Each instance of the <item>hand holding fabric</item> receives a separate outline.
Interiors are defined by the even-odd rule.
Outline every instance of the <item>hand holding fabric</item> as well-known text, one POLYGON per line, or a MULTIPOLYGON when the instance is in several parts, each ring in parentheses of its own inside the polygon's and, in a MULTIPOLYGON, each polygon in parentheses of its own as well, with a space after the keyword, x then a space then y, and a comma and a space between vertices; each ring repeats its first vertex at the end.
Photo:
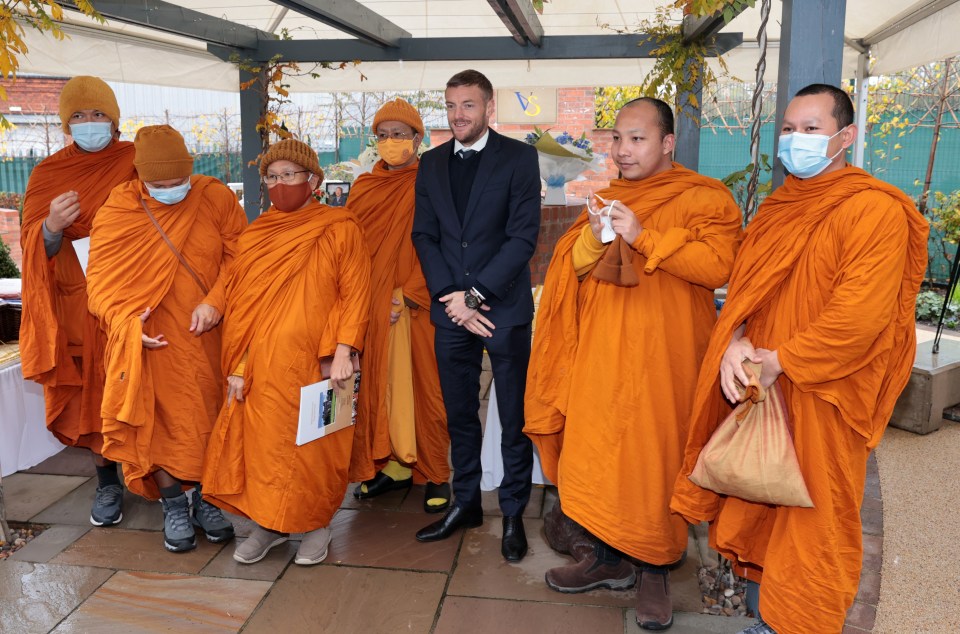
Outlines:
POLYGON ((779 361, 778 351, 758 348, 755 353, 761 360, 762 369, 759 378, 761 386, 765 389, 769 388, 777 379, 782 372, 782 368, 779 361))
MULTIPOLYGON (((391 326, 397 323, 401 315, 400 310, 396 308, 392 308, 390 314, 389 322, 391 326)), ((401 303, 398 299, 394 297, 391 301, 392 307, 397 307, 401 305, 401 303)))
POLYGON ((243 402, 244 377, 240 376, 236 376, 232 375, 227 377, 228 388, 227 393, 227 406, 229 407, 232 403, 234 399, 238 402, 243 402))
POLYGON ((742 326, 735 333, 721 360, 720 367, 720 384, 725 397, 732 403, 737 403, 741 397, 739 385, 744 386, 749 383, 749 378, 741 365, 745 359, 755 363, 763 363, 761 358, 748 338, 742 336, 743 332, 742 326))
POLYGON ((197 305, 192 314, 189 331, 198 336, 214 328, 219 322, 221 318, 220 312, 214 307, 206 303, 202 303, 197 305))
POLYGON ((77 192, 73 191, 69 191, 59 195, 52 200, 50 204, 50 211, 45 223, 47 230, 52 233, 59 233, 73 224, 80 214, 81 209, 77 192))

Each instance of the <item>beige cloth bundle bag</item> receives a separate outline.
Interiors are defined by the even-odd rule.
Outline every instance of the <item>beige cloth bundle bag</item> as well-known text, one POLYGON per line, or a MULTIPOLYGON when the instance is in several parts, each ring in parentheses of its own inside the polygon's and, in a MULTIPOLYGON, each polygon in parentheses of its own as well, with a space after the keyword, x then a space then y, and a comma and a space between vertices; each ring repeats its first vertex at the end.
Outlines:
POLYGON ((802 475, 794 447, 782 391, 777 383, 764 391, 759 382, 761 365, 746 362, 744 368, 751 381, 743 388, 740 403, 718 427, 702 450, 690 478, 693 483, 718 493, 754 502, 783 506, 814 507, 802 475))

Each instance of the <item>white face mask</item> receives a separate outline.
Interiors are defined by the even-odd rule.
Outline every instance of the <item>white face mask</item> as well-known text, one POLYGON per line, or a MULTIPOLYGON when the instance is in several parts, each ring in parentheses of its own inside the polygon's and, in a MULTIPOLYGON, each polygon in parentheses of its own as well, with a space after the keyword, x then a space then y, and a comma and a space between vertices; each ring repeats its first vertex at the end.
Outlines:
POLYGON ((110 122, 86 122, 82 123, 70 123, 69 125, 74 142, 82 149, 88 152, 96 152, 105 148, 110 142, 113 137, 113 124, 110 122))
POLYGON ((848 127, 846 126, 833 135, 827 135, 795 133, 779 135, 778 155, 786 170, 791 174, 800 178, 810 178, 819 174, 830 165, 833 160, 843 152, 843 148, 830 158, 826 154, 829 141, 848 127))
POLYGON ((163 204, 168 205, 173 205, 178 203, 185 199, 190 189, 190 180, 188 179, 185 183, 169 188, 153 188, 148 185, 145 185, 151 197, 163 204))

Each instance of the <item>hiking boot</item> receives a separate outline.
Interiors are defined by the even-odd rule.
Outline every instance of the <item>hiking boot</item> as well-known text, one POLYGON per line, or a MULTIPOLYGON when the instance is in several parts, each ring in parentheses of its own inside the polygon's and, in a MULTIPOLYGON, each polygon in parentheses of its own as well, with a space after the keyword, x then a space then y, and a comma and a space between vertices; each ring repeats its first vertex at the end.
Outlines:
POLYGON ((303 538, 299 547, 294 563, 301 565, 312 565, 320 563, 327 557, 328 549, 332 536, 329 527, 324 527, 304 534, 303 538))
POLYGON ((212 543, 221 543, 229 540, 234 537, 234 529, 232 525, 224 516, 220 509, 204 500, 202 496, 201 489, 198 485, 194 490, 192 498, 192 522, 195 527, 201 528, 204 532, 208 541, 212 543))
POLYGON ((161 498, 164 516, 164 547, 170 552, 184 552, 196 548, 196 541, 195 532, 191 522, 189 508, 189 501, 186 495, 182 493, 178 496, 173 498, 161 498))
MULTIPOLYGON (((562 555, 573 555, 570 549, 574 541, 586 535, 587 531, 567 516, 560 507, 559 499, 552 509, 543 516, 543 532, 549 546, 562 555)), ((578 562, 583 557, 577 557, 578 562)))
POLYGON ((242 564, 253 564, 263 559, 273 547, 285 542, 289 539, 287 534, 265 529, 257 525, 251 534, 243 541, 238 543, 232 558, 242 564))
POLYGON ((94 526, 111 526, 119 523, 122 519, 122 509, 123 487, 118 485, 108 485, 97 488, 91 512, 90 521, 94 526))
POLYGON ((546 583, 551 589, 563 593, 579 593, 598 588, 607 588, 615 590, 624 590, 633 587, 636 581, 636 572, 633 565, 622 558, 617 565, 602 564, 594 552, 590 552, 581 560, 573 564, 548 570, 545 576, 546 583))
POLYGON ((776 632, 767 624, 761 619, 758 619, 757 623, 740 631, 738 634, 776 634, 776 632))
POLYGON ((669 571, 665 569, 659 569, 641 568, 637 597, 636 620, 639 627, 646 630, 657 631, 665 630, 671 627, 673 623, 672 610, 672 603, 669 584, 669 571))

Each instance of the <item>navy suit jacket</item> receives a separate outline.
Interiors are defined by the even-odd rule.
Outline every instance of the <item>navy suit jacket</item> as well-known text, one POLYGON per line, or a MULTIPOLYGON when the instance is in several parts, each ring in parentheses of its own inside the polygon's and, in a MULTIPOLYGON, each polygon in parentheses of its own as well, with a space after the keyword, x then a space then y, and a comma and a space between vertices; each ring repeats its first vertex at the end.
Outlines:
POLYGON ((491 129, 487 144, 480 154, 480 161, 461 225, 456 209, 450 183, 449 166, 455 143, 451 140, 425 153, 421 159, 416 181, 416 206, 412 237, 431 296, 431 321, 439 327, 450 329, 460 328, 451 322, 439 298, 445 289, 467 290, 479 283, 494 295, 485 299, 490 310, 483 313, 497 327, 525 325, 533 319, 533 308, 529 262, 535 251, 540 225, 540 179, 537 153, 533 146, 498 134, 491 129))

